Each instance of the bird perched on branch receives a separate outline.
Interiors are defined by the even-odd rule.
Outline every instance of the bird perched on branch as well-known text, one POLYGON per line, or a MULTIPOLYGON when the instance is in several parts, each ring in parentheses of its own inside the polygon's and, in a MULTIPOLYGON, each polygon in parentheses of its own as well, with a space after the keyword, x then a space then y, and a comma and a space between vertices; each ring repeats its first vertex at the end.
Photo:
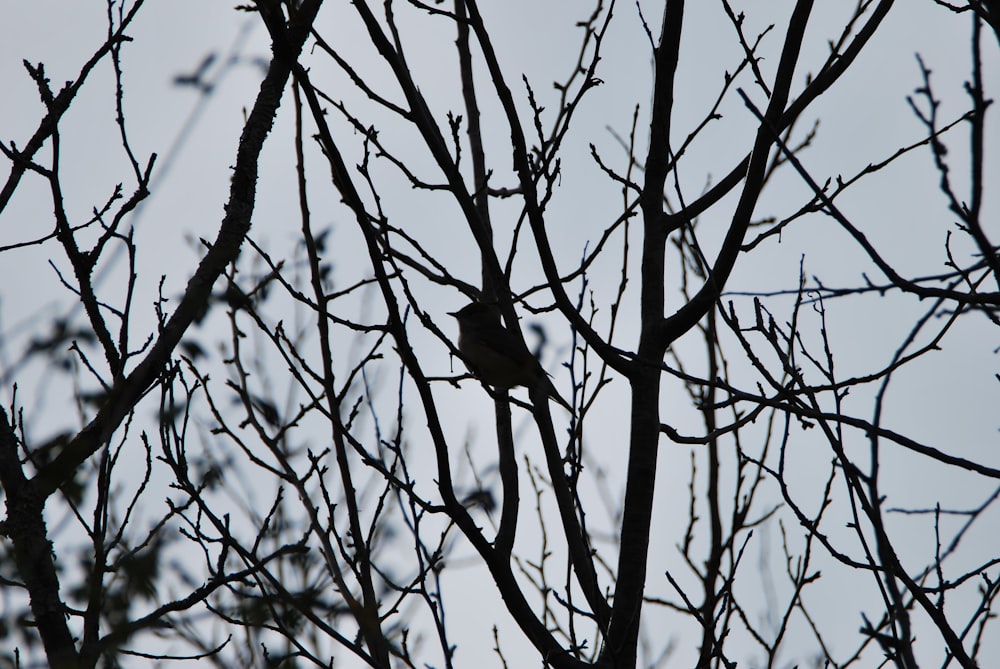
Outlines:
POLYGON ((506 390, 518 386, 540 389, 562 406, 572 412, 570 405, 558 394, 547 374, 538 361, 525 347, 522 340, 501 324, 499 310, 493 306, 474 301, 460 310, 449 314, 457 319, 459 327, 458 347, 468 367, 482 382, 506 390))

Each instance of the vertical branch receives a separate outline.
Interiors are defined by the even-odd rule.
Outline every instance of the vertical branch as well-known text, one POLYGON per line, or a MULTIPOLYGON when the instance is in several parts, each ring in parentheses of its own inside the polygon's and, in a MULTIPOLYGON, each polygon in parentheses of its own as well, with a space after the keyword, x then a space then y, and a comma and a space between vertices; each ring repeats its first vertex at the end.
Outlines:
POLYGON ((88 600, 83 622, 84 632, 80 647, 80 654, 83 666, 95 666, 99 656, 100 622, 105 605, 105 574, 109 572, 107 561, 109 549, 107 538, 112 465, 108 450, 102 449, 98 468, 97 497, 94 507, 94 518, 91 533, 91 544, 93 548, 93 559, 88 580, 88 600))
MULTIPOLYGON (((544 233, 544 226, 524 136, 511 92, 503 76, 499 62, 476 2, 469 0, 468 7, 473 28, 484 54, 493 84, 504 110, 511 135, 514 163, 530 223, 541 253, 543 266, 560 309, 596 350, 619 367, 623 366, 616 352, 610 352, 610 346, 601 340, 572 305, 561 286, 554 279, 558 276, 551 254, 545 252, 547 245, 544 233)), ((542 441, 564 533, 577 577, 586 598, 602 629, 606 629, 610 611, 599 586, 590 546, 577 517, 573 495, 568 486, 544 393, 535 392, 532 398, 536 407, 534 414, 542 441)))
MULTIPOLYGON (((465 105, 467 129, 473 168, 473 197, 478 218, 488 238, 492 240, 492 228, 489 212, 488 177, 480 121, 480 115, 475 86, 467 11, 465 0, 456 0, 457 47, 461 81, 461 90, 465 105)), ((491 285, 493 278, 484 265, 483 280, 483 287, 486 298, 491 299, 495 296, 496 286, 491 285)))
POLYGON ((631 431, 617 580, 611 626, 603 656, 619 666, 635 666, 641 613, 648 561, 649 534, 655 485, 659 426, 660 365, 666 346, 656 334, 663 319, 665 248, 667 228, 664 224, 663 197, 664 184, 670 168, 670 130, 676 72, 684 17, 684 0, 668 0, 664 10, 660 42, 655 52, 653 103, 650 125, 650 147, 646 158, 644 183, 640 199, 643 216, 643 235, 640 308, 641 328, 636 360, 631 370, 631 431))
POLYGON ((977 15, 973 15, 972 36, 972 81, 966 84, 967 92, 972 100, 972 113, 969 121, 971 125, 970 136, 970 172, 971 176, 969 204, 956 213, 962 217, 991 271, 998 286, 1000 286, 1000 260, 997 255, 997 250, 987 236, 981 222, 981 211, 983 202, 985 125, 986 111, 990 103, 984 96, 982 72, 981 21, 977 15))
MULTIPOLYGON (((465 0, 456 0, 457 47, 471 156, 472 155, 474 199, 477 218, 492 246, 493 234, 489 208, 488 177, 473 70, 468 14, 465 0)), ((518 470, 513 441, 509 403, 496 401, 496 420, 499 455, 498 466, 502 484, 502 502, 500 523, 496 538, 496 550, 509 556, 515 539, 519 507, 519 485, 518 470)), ((497 286, 497 279, 490 270, 490 263, 482 262, 482 288, 485 299, 494 300, 502 286, 497 286)))
MULTIPOLYGON (((543 270, 556 303, 564 317, 568 319, 572 326, 607 364, 621 373, 625 373, 627 366, 620 353, 603 340, 575 308, 562 286, 545 230, 545 222, 539 202, 532 162, 529 158, 526 140, 511 90, 507 84, 489 34, 475 0, 466 0, 472 26, 484 55, 491 79, 505 115, 510 136, 514 167, 517 173, 519 185, 528 219, 536 244, 543 270)), ((513 313, 504 313, 509 321, 513 313)))
POLYGON ((64 200, 60 182, 60 137, 58 129, 54 129, 52 136, 52 168, 48 175, 54 213, 56 220, 56 236, 72 266, 77 283, 77 289, 80 301, 95 335, 103 350, 112 378, 109 383, 119 382, 123 375, 121 353, 116 350, 113 339, 102 314, 101 307, 93 287, 92 276, 98 257, 99 247, 90 252, 81 251, 64 207, 64 200))
MULTIPOLYGON (((714 435, 717 428, 716 411, 716 385, 710 383, 705 386, 701 400, 706 432, 711 437, 706 445, 708 462, 706 501, 709 511, 709 546, 702 583, 703 589, 703 601, 700 614, 702 627, 699 667, 710 667, 711 659, 717 655, 715 625, 715 610, 719 601, 716 584, 721 574, 721 564, 726 542, 723 536, 721 517, 721 494, 719 486, 720 469, 719 450, 719 439, 714 435)), ((708 315, 705 330, 705 343, 709 361, 707 379, 718 379, 718 362, 716 312, 712 309, 708 315)))
POLYGON ((316 305, 318 336, 322 369, 321 379, 328 408, 336 461, 345 500, 352 544, 356 555, 356 574, 361 586, 362 601, 358 602, 341 583, 342 595, 349 604, 372 657, 384 668, 390 665, 389 645, 381 627, 378 598, 374 586, 369 540, 362 529, 356 489, 354 485, 341 415, 340 395, 336 390, 330 327, 327 311, 328 296, 323 286, 323 275, 317 244, 312 231, 306 191, 304 160, 302 149, 302 124, 299 88, 296 81, 294 89, 296 101, 295 117, 296 123, 295 145, 300 204, 301 228, 309 263, 311 285, 316 305))
POLYGON ((53 548, 48 536, 43 514, 45 498, 25 476, 18 455, 18 438, 5 410, 0 407, 0 480, 6 499, 7 518, 0 526, 0 533, 12 540, 14 557, 20 576, 28 592, 31 610, 51 669, 74 669, 79 666, 79 658, 67 623, 66 608, 59 595, 59 582, 55 566, 53 548))

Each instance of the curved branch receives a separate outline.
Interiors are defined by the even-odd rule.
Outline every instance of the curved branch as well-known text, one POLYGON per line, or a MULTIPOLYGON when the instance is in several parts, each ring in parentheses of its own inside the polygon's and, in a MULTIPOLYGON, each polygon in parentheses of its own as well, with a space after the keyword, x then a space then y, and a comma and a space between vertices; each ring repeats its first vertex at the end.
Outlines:
MULTIPOLYGON (((779 133, 788 128, 814 100, 828 90, 851 66, 864 47, 873 36, 893 5, 894 0, 881 0, 874 10, 870 18, 847 48, 814 78, 797 98, 791 103, 775 125, 775 132, 779 133)), ((749 164, 750 156, 748 155, 711 189, 676 213, 665 217, 665 224, 671 229, 675 229, 686 221, 691 220, 706 211, 724 197, 744 178, 749 164)))
POLYGON ((806 26, 812 7, 812 0, 799 0, 791 16, 769 104, 757 132, 753 148, 748 159, 744 187, 719 254, 704 284, 697 294, 663 323, 660 335, 665 346, 673 342, 695 325, 714 304, 729 277, 738 256, 764 181, 768 156, 776 134, 786 116, 785 109, 806 26))
POLYGON ((101 447, 156 381, 188 328, 204 310, 213 286, 229 264, 235 260, 250 228, 255 199, 259 156, 272 126, 295 59, 300 52, 323 0, 306 0, 298 8, 287 28, 283 28, 284 45, 275 44, 275 53, 243 130, 233 172, 229 201, 216 238, 191 277, 175 311, 164 326, 148 354, 125 379, 113 387, 106 402, 87 426, 80 431, 60 454, 30 481, 43 497, 51 494, 91 455, 101 447))

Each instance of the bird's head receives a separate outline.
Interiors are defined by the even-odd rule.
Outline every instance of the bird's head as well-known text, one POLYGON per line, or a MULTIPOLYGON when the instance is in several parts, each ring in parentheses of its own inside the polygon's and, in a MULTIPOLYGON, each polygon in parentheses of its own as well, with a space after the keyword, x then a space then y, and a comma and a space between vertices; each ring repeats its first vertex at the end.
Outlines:
POLYGON ((455 312, 449 312, 449 314, 458 320, 460 325, 480 326, 485 325, 489 326, 499 324, 500 320, 500 314, 499 310, 495 305, 479 302, 473 302, 455 312))

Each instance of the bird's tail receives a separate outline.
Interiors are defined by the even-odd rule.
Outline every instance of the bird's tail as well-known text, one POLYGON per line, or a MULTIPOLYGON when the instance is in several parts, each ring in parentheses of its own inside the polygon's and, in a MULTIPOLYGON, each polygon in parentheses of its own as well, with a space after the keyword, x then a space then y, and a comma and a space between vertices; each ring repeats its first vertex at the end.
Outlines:
POLYGON ((548 396, 572 414, 574 409, 572 407, 559 393, 546 373, 542 378, 540 385, 540 389, 545 391, 548 396))

